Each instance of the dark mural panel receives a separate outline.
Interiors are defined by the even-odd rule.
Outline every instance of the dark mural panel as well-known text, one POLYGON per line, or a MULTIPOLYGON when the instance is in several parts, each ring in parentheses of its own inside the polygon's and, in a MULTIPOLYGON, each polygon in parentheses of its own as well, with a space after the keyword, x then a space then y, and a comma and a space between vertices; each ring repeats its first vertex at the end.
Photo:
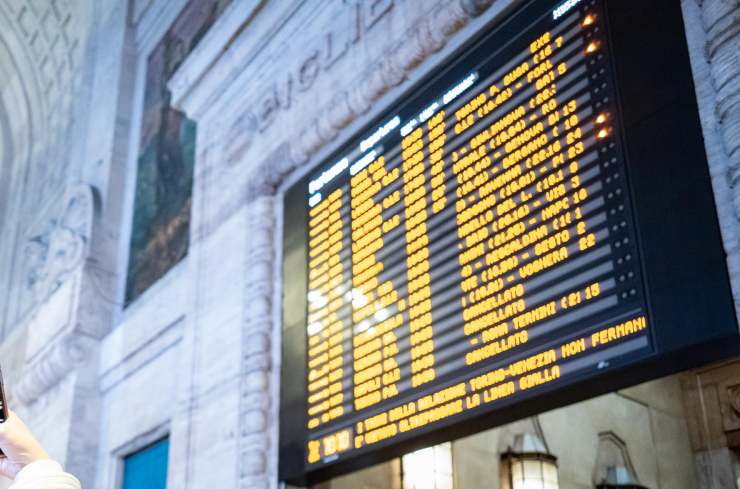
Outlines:
POLYGON ((196 124, 181 112, 171 107, 171 94, 167 87, 167 82, 187 56, 195 47, 231 0, 191 0, 153 51, 148 59, 137 173, 125 301, 128 305, 188 254, 189 230, 196 134, 196 124))

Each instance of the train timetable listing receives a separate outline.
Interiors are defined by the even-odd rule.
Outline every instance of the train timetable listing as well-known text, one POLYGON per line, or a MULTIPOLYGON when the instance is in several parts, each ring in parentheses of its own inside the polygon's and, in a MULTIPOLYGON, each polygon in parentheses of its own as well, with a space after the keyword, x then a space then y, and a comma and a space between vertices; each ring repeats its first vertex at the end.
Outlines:
POLYGON ((649 349, 649 323, 645 309, 615 103, 614 84, 599 6, 589 2, 537 20, 507 51, 492 55, 485 45, 475 48, 452 73, 458 79, 445 89, 415 94, 413 109, 406 108, 360 139, 359 148, 310 175, 308 187, 308 226, 307 465, 317 464, 464 413, 489 408, 603 365, 622 354, 649 349))

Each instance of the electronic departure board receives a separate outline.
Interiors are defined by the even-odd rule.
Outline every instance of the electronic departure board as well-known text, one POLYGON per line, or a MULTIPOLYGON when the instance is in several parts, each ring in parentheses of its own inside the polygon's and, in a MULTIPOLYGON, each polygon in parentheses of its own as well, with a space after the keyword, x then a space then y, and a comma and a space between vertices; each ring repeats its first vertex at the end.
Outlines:
MULTIPOLYGON (((351 460, 358 466, 398 453, 427 433, 437 440, 455 436, 672 370, 654 360, 715 338, 737 336, 695 108, 680 90, 692 89, 683 45, 671 56, 674 89, 640 85, 663 76, 644 72, 640 62, 662 49, 649 33, 650 8, 640 22, 614 9, 617 2, 574 0, 558 3, 539 0, 530 3, 458 55, 435 76, 287 192, 281 475, 296 481, 351 460), (676 141, 672 131, 684 131, 686 140, 676 141), (679 202, 689 190, 694 195, 691 202, 679 202), (599 386, 585 389, 590 378, 599 386)), ((681 32, 678 7, 655 14, 681 32)))

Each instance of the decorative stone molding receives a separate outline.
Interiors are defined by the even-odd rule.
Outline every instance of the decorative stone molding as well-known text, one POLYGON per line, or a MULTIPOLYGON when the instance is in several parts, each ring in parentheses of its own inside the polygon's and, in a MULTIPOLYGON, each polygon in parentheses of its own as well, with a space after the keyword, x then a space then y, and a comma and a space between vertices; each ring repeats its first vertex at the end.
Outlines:
POLYGON ((725 371, 730 375, 718 386, 718 395, 722 417, 722 425, 724 432, 728 434, 740 431, 740 384, 737 377, 737 364, 735 370, 726 368, 725 371))
MULTIPOLYGON (((247 200, 251 200, 263 195, 270 195, 289 173, 308 161, 310 157, 336 137, 340 131, 366 112, 390 89, 408 79, 409 74, 431 55, 442 49, 450 38, 473 18, 481 14, 491 6, 495 0, 458 0, 438 2, 405 32, 398 39, 386 52, 380 54, 368 69, 336 94, 329 103, 317 110, 318 115, 301 129, 296 131, 297 136, 282 144, 258 164, 250 168, 251 175, 247 200)), ((258 117, 250 111, 234 119, 231 128, 227 130, 229 151, 227 161, 232 164, 246 157, 258 127, 258 117)))
POLYGON ((740 285, 736 282, 740 272, 740 3, 736 0, 682 0, 683 7, 700 109, 702 123, 717 207, 727 257, 728 269, 734 293, 736 309, 740 315, 740 285))
POLYGON ((272 486, 270 479, 270 452, 272 448, 269 431, 271 423, 270 412, 273 387, 270 382, 271 374, 271 343, 270 338, 273 323, 274 243, 274 197, 264 196, 253 202, 249 209, 249 223, 250 245, 247 251, 246 267, 249 277, 244 299, 246 307, 242 333, 242 355, 239 418, 239 489, 265 489, 272 486))
POLYGON ((290 144, 290 156, 295 166, 300 165, 323 146, 334 139, 340 130, 368 110, 386 91, 407 79, 409 73, 428 57, 442 48, 450 37, 467 23, 474 16, 479 15, 495 0, 461 0, 457 2, 442 1, 437 3, 428 15, 424 16, 402 35, 391 49, 382 56, 348 88, 336 95, 330 104, 318 111, 319 115, 301 130, 297 139, 290 144))
POLYGON ((249 113, 244 113, 235 119, 230 128, 227 137, 225 152, 225 159, 230 164, 234 164, 242 160, 243 155, 245 154, 252 142, 257 128, 257 121, 253 114, 249 113))

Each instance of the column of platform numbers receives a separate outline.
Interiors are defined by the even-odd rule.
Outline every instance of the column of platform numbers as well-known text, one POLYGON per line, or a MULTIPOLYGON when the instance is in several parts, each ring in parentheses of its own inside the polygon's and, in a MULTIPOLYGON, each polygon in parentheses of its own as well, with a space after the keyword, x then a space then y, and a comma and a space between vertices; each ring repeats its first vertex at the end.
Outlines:
POLYGON ((399 167, 387 172, 384 156, 380 156, 351 178, 352 252, 352 299, 354 332, 353 341, 353 390, 355 410, 362 410, 398 394, 397 382, 400 378, 400 370, 396 358, 398 351, 396 331, 403 323, 402 312, 405 308, 405 300, 400 299, 393 281, 380 279, 386 265, 376 257, 384 245, 384 237, 400 225, 400 211, 388 216, 388 210, 400 201, 400 191, 393 192, 380 198, 379 193, 398 179, 400 172, 399 167))
POLYGON ((347 304, 345 297, 347 280, 345 267, 341 259, 344 236, 344 225, 342 220, 343 194, 342 189, 337 189, 309 211, 309 244, 308 343, 307 359, 308 365, 308 428, 313 429, 344 414, 344 397, 342 389, 342 379, 344 375, 343 344, 346 334, 342 310, 347 304))
MULTIPOLYGON (((580 205, 588 198, 588 189, 581 186, 579 173, 580 163, 577 158, 585 152, 585 146, 583 140, 584 134, 578 112, 582 110, 576 98, 571 98, 562 105, 556 103, 556 94, 561 91, 558 83, 569 70, 568 64, 565 60, 558 63, 552 61, 553 54, 564 46, 563 36, 558 36, 552 41, 548 33, 539 41, 530 46, 533 56, 533 61, 538 63, 533 71, 537 75, 533 78, 537 88, 544 87, 538 94, 545 92, 549 95, 547 100, 539 101, 533 96, 529 105, 547 115, 548 126, 554 139, 561 138, 565 151, 553 156, 549 169, 553 171, 540 185, 539 190, 545 193, 545 197, 548 202, 561 198, 567 192, 572 192, 566 203, 573 208, 571 212, 564 214, 566 223, 560 220, 560 233, 567 233, 563 225, 573 221, 579 240, 579 249, 583 251, 594 246, 596 242, 595 233, 588 233, 580 205), (559 189, 564 189, 559 192, 547 192, 559 189)), ((543 173, 548 170, 548 165, 540 166, 543 173)), ((558 231, 557 223, 554 223, 554 231, 558 231)))

